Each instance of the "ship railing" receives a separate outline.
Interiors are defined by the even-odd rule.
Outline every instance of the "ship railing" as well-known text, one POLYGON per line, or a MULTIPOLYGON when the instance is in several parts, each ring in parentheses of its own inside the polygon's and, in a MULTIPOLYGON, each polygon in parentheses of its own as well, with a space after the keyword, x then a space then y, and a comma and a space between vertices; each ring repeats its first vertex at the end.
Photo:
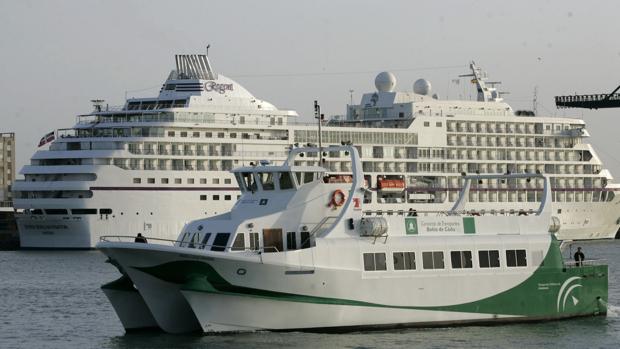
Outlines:
POLYGON ((568 268, 579 268, 585 266, 596 266, 607 265, 608 263, 607 259, 587 259, 580 262, 577 262, 573 260, 565 260, 564 262, 564 266, 568 268))
MULTIPOLYGON (((211 250, 215 247, 216 251, 225 252, 252 252, 257 253, 282 252, 275 246, 265 246, 260 248, 228 246, 187 241, 149 237, 150 236, 142 235, 147 241, 147 243, 160 245, 180 247, 183 248, 204 250, 205 249, 211 250)), ((99 237, 101 242, 129 242, 142 244, 144 242, 135 242, 136 236, 134 235, 107 235, 99 237)))
POLYGON ((446 216, 450 215, 463 216, 520 216, 535 215, 536 211, 532 209, 517 209, 483 210, 465 210, 461 211, 441 210, 418 210, 413 209, 409 210, 364 210, 364 216, 391 216, 395 215, 400 216, 414 217, 421 216, 446 216))

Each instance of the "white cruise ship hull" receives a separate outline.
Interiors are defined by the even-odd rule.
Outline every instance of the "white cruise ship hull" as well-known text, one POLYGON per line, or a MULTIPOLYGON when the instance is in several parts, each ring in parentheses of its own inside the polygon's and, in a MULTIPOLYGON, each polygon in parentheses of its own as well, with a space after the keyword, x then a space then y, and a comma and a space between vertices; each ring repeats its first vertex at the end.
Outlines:
MULTIPOLYGON (((55 219, 50 216, 21 215, 17 218, 21 247, 28 249, 93 249, 101 236, 118 235, 135 235, 141 233, 147 237, 173 240, 186 223, 205 214, 201 207, 184 206, 182 210, 177 210, 181 203, 173 204, 166 202, 154 203, 159 193, 139 192, 143 199, 138 209, 144 213, 153 210, 163 215, 166 211, 175 213, 173 217, 155 219, 150 216, 136 215, 133 209, 127 206, 127 212, 133 212, 133 216, 129 215, 118 216, 101 219, 98 215, 88 216, 59 216, 55 219)), ((617 207, 620 203, 620 194, 611 202, 585 204, 581 203, 552 203, 552 210, 561 223, 560 230, 557 235, 560 240, 614 239, 619 228, 620 212, 617 207)), ((449 204, 410 205, 422 214, 426 211, 445 210, 449 208, 449 204)), ((492 203, 479 203, 471 205, 481 211, 497 210, 497 205, 492 203)), ((206 210, 216 209, 222 213, 232 208, 232 203, 217 205, 209 205, 206 210)), ((187 201, 194 200, 196 193, 175 193, 180 197, 186 197, 187 201)), ((514 205, 516 210, 536 206, 535 205, 514 205)), ((390 205, 374 206, 384 211, 389 211, 390 205)), ((105 193, 112 199, 115 195, 111 193, 105 193)), ((504 205, 508 211, 510 206, 504 205)))

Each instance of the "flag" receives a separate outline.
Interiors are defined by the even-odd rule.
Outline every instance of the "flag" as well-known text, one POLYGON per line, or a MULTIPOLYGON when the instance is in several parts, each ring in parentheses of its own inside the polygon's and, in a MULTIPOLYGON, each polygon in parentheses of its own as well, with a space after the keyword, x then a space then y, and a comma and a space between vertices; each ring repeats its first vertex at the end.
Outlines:
POLYGON ((53 141, 55 138, 55 131, 51 131, 40 139, 40 141, 38 147, 40 147, 48 143, 53 141))

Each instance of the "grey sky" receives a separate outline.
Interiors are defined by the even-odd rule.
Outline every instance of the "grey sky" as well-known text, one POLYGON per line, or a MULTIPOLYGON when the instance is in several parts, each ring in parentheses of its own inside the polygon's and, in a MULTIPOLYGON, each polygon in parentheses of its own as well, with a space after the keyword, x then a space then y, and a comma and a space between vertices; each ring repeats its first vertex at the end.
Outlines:
POLYGON ((490 78, 503 81, 501 89, 512 93, 505 98, 515 108, 531 108, 534 85, 539 89, 539 114, 564 115, 584 118, 588 124, 592 142, 612 173, 620 176, 619 131, 618 110, 594 111, 557 111, 551 98, 557 94, 609 92, 620 83, 620 22, 616 19, 620 9, 619 2, 551 1, 224 1, 0 1, 0 99, 3 109, 0 115, 0 131, 16 131, 18 139, 17 159, 19 167, 28 162, 41 136, 53 129, 72 127, 76 115, 91 111, 90 98, 103 98, 112 105, 123 104, 125 91, 148 90, 128 93, 133 96, 155 95, 174 63, 173 54, 202 52, 207 43, 211 43, 210 56, 216 71, 234 78, 255 95, 280 107, 295 109, 305 118, 311 118, 313 99, 319 100, 326 115, 342 114, 349 99, 349 89, 355 90, 354 99, 358 101, 361 93, 374 90, 374 75, 383 70, 395 70, 397 89, 409 89, 418 77, 428 78, 441 98, 463 95, 463 86, 450 85, 450 80, 467 71, 466 64, 473 59, 489 73, 490 78))

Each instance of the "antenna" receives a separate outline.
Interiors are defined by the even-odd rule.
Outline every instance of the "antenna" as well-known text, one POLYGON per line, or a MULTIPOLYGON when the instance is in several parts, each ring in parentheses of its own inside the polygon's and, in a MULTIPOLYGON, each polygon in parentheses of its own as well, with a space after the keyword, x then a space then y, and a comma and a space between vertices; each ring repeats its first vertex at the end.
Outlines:
POLYGON ((206 54, 208 57, 208 52, 211 45, 209 43, 206 47, 206 54))
POLYGON ((535 116, 536 114, 537 116, 537 106, 538 102, 537 101, 538 87, 536 86, 534 87, 533 98, 533 103, 532 110, 535 116))
POLYGON ((353 105, 353 94, 354 90, 352 89, 349 90, 350 96, 350 105, 353 105))
POLYGON ((320 105, 319 105, 317 100, 315 100, 314 103, 314 107, 315 117, 318 121, 318 131, 319 151, 319 166, 322 166, 323 161, 322 156, 322 146, 321 127, 322 121, 324 117, 324 115, 320 113, 320 105))

